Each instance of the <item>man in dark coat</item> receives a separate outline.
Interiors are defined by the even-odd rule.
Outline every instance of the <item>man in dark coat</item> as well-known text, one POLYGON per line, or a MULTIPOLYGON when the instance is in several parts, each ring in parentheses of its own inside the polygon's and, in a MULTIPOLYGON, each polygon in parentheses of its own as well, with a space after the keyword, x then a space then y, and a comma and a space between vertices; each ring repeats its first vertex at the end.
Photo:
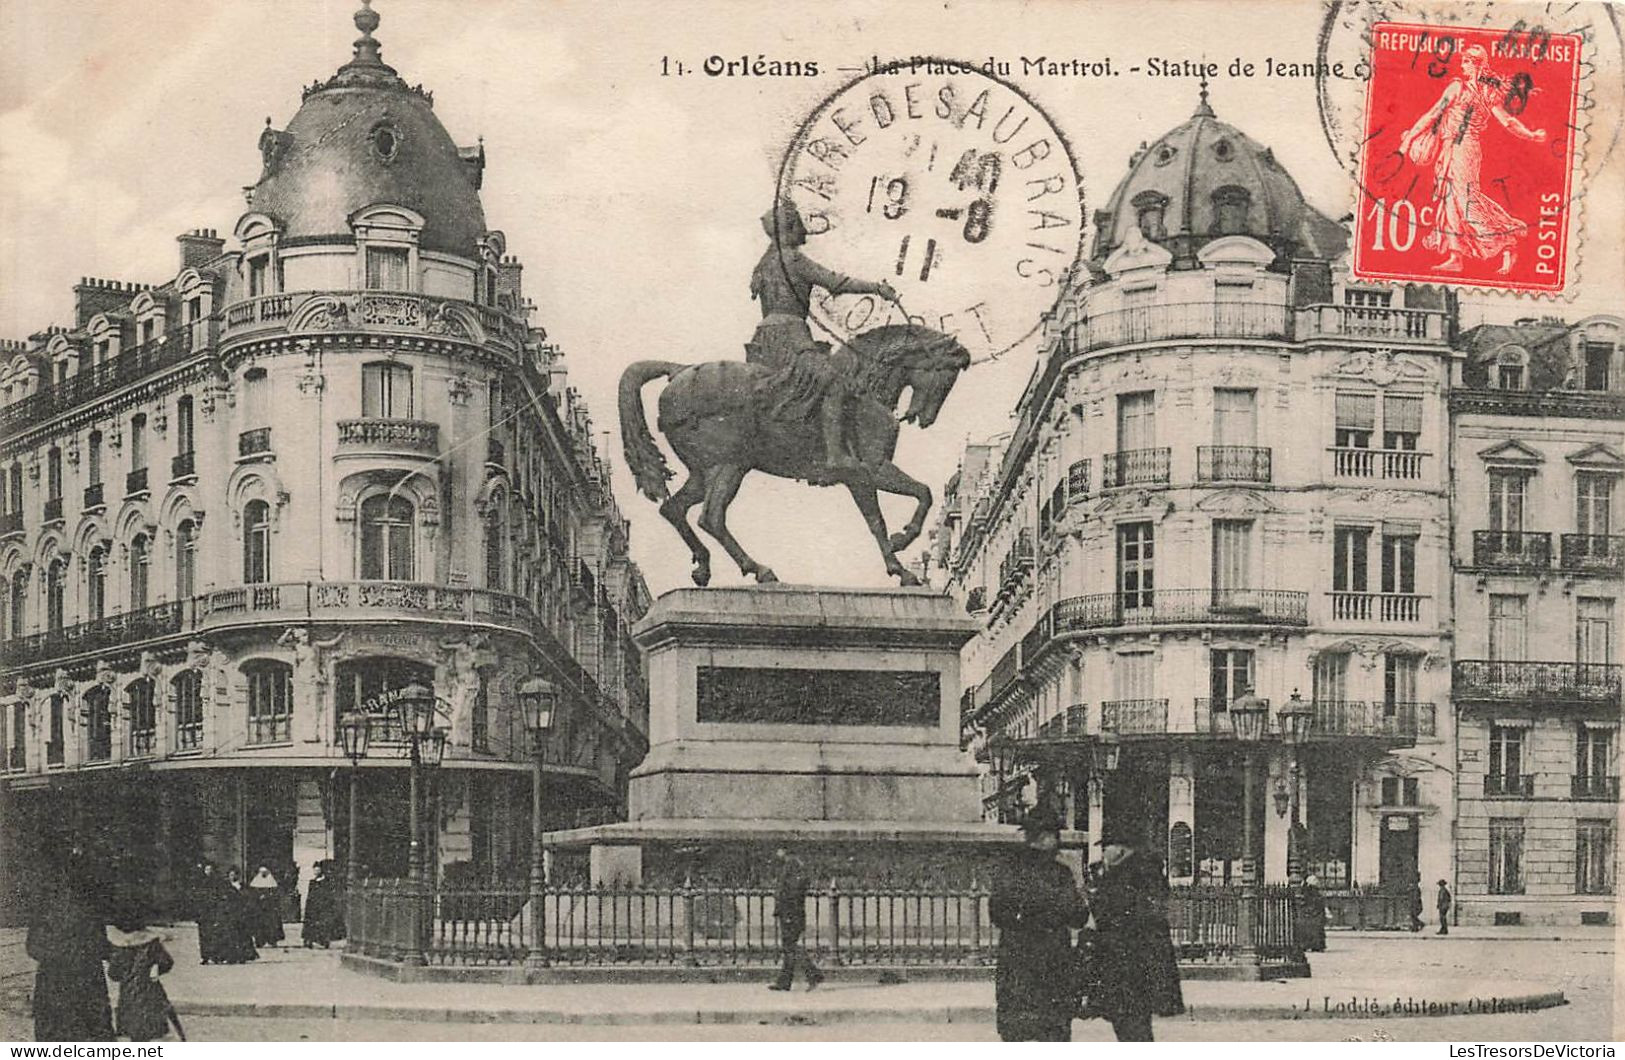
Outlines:
POLYGON ((1305 879, 1298 898, 1296 928, 1295 933, 1298 946, 1306 951, 1321 952, 1326 949, 1326 933, 1325 929, 1326 905, 1324 896, 1320 889, 1318 877, 1312 874, 1305 879))
POLYGON ((110 954, 103 903, 97 892, 100 881, 94 878, 85 859, 75 851, 58 868, 47 890, 36 896, 25 942, 27 954, 37 962, 33 1001, 34 1031, 36 1041, 114 1041, 107 982, 102 965, 110 954))
POLYGON ((808 876, 804 866, 784 848, 778 848, 774 854, 779 866, 779 879, 775 895, 775 916, 778 920, 782 961, 780 973, 770 989, 784 992, 792 988, 797 967, 805 969, 808 991, 816 988, 824 977, 800 943, 806 927, 806 901, 809 888, 808 876))
POLYGON ((1153 1015, 1171 1016, 1185 1011, 1167 914, 1168 888, 1162 863, 1154 853, 1112 840, 1104 844, 1101 867, 1090 902, 1097 929, 1096 950, 1098 990, 1090 999, 1090 1010, 1110 1021, 1118 1041, 1151 1041, 1153 1015))
POLYGON ((1448 935, 1448 919, 1452 904, 1452 896, 1445 879, 1440 879, 1437 883, 1436 907, 1439 915, 1440 926, 1437 935, 1448 935))
POLYGON ((1069 929, 1085 925, 1089 912, 1070 869, 1055 858, 1060 839, 1060 821, 1046 809, 1034 809, 1021 821, 1024 845, 996 874, 989 907, 990 918, 1000 930, 996 960, 996 1026, 1002 1041, 1070 1041, 1072 1020, 1078 1011, 1080 982, 1069 929))
POLYGON ((328 861, 321 861, 316 863, 305 902, 302 937, 303 945, 307 948, 317 945, 328 949, 333 940, 343 937, 343 916, 336 884, 327 874, 328 861))
POLYGON ((1420 932, 1423 928, 1423 915, 1425 907, 1423 900, 1419 873, 1417 873, 1409 886, 1410 928, 1411 932, 1420 932))

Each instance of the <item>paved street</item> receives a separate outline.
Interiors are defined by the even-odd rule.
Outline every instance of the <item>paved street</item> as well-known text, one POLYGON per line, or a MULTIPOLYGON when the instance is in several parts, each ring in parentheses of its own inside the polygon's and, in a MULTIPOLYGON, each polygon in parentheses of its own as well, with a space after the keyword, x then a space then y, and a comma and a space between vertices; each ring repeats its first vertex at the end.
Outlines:
MULTIPOLYGON (((1168 1040, 1245 1040, 1328 1041, 1385 1036, 1394 1040, 1613 1040, 1613 941, 1601 933, 1563 941, 1529 937, 1498 939, 1339 933, 1330 937, 1331 952, 1315 956, 1316 977, 1301 983, 1306 1000, 1339 999, 1339 983, 1379 981, 1385 971, 1409 981, 1479 979, 1563 990, 1569 1005, 1529 1013, 1445 1017, 1227 1021, 1159 1020, 1158 1036, 1168 1040)), ((860 983, 830 983, 815 994, 771 995, 806 1010, 789 1023, 758 1024, 742 1011, 736 1023, 611 1026, 499 1022, 437 1023, 403 1019, 298 1019, 187 1015, 188 1032, 196 1040, 683 1040, 889 1040, 994 1041, 991 1021, 949 1022, 940 1019, 820 1022, 820 1012, 875 1005, 892 996, 903 1006, 929 987, 921 983, 892 988, 860 983)), ((0 935, 0 1039, 19 1040, 29 1037, 28 995, 32 972, 22 953, 19 934, 0 935)), ((253 973, 296 981, 333 983, 362 997, 378 982, 336 968, 337 954, 287 949, 269 952, 253 973)), ((580 987, 472 987, 439 985, 440 1007, 489 1002, 493 992, 512 1010, 580 987)), ((625 991, 629 1005, 655 991, 680 991, 698 1007, 731 997, 754 997, 753 987, 690 984, 667 986, 599 986, 594 993, 625 991)), ((1077 1041, 1110 1040, 1110 1029, 1097 1020, 1074 1024, 1077 1041)), ((955 984, 936 989, 966 991, 976 998, 992 992, 985 984, 955 984)), ((208 968, 209 976, 242 977, 249 969, 208 968)), ((205 970, 186 969, 193 978, 205 970)))

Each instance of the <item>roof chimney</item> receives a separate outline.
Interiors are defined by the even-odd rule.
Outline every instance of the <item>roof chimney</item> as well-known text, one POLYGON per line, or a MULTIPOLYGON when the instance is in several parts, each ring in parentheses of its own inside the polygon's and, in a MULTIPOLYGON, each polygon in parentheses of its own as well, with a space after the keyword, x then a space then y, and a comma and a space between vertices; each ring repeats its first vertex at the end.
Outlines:
POLYGON ((176 237, 180 250, 180 267, 183 271, 188 268, 199 268, 222 255, 226 240, 218 236, 216 229, 195 229, 176 237))

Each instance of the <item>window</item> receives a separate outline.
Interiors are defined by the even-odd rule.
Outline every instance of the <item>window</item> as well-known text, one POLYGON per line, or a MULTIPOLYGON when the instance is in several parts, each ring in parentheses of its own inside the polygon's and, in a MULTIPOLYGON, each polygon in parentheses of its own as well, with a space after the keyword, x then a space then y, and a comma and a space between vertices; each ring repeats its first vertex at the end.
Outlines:
POLYGON ((46 603, 47 629, 53 631, 62 629, 64 625, 64 600, 66 577, 66 561, 60 558, 52 560, 46 568, 46 603))
POLYGON ((479 686, 472 704, 470 724, 470 743, 474 749, 484 751, 489 749, 489 697, 486 677, 482 672, 479 677, 479 686))
POLYGON ((1395 714, 1399 704, 1414 703, 1418 700, 1417 682, 1421 657, 1417 655, 1390 652, 1384 655, 1384 701, 1385 715, 1391 716, 1395 714))
POLYGON ((1386 593, 1415 594, 1415 560, 1418 535, 1414 533, 1395 533, 1385 532, 1382 537, 1381 592, 1386 593))
POLYGON ((378 494, 363 500, 361 507, 361 547, 360 578, 366 580, 411 580, 413 576, 413 532, 414 510, 412 504, 404 498, 378 494))
POLYGON ((1220 446, 1253 446, 1257 444, 1256 391, 1248 389, 1214 389, 1214 444, 1220 446))
POLYGON ((1381 780, 1381 801, 1383 806, 1419 806, 1419 782, 1417 778, 1411 777, 1383 776, 1381 780))
POLYGON ((1524 836, 1524 825, 1522 819, 1510 818, 1492 818, 1490 822, 1489 841, 1489 894, 1521 894, 1524 890, 1522 871, 1524 836))
POLYGON ((185 600, 196 593, 197 536, 197 525, 193 519, 185 519, 178 524, 175 531, 176 551, 176 600, 185 600))
POLYGON ((176 750, 192 750, 201 747, 203 727, 202 674, 194 669, 184 669, 171 682, 176 721, 176 750))
POLYGON ((52 500, 60 500, 62 496, 62 454, 60 448, 53 447, 48 450, 47 457, 47 499, 52 500))
POLYGON ((46 751, 46 760, 48 765, 59 765, 64 762, 65 740, 65 717, 66 697, 61 694, 52 694, 47 701, 47 714, 48 736, 46 751))
POLYGON ((132 612, 144 609, 148 606, 150 563, 150 543, 146 534, 139 534, 131 542, 129 547, 130 577, 130 608, 132 612))
POLYGON ((99 620, 105 617, 106 611, 106 548, 99 545, 92 548, 86 560, 87 588, 87 617, 91 620, 99 620))
POLYGON ((1362 308, 1390 308, 1392 299, 1392 291, 1352 288, 1345 288, 1343 295, 1345 305, 1362 308))
POLYGON ((1614 601, 1609 598, 1581 597, 1577 599, 1576 648, 1576 662, 1585 665, 1607 665, 1613 661, 1614 642, 1613 623, 1614 601))
POLYGON ((1116 655, 1114 673, 1114 681, 1117 698, 1121 700, 1143 700, 1153 698, 1155 690, 1155 657, 1153 652, 1129 652, 1116 655))
POLYGON ((21 702, 12 704, 10 741, 7 765, 13 769, 26 769, 27 704, 21 702))
POLYGON ((185 306, 185 319, 188 324, 193 323, 200 319, 202 314, 202 301, 201 296, 194 296, 186 301, 185 306))
POLYGON ((1523 530, 1527 475, 1521 471, 1503 470, 1490 470, 1488 479, 1489 491, 1489 520, 1491 531, 1518 533, 1523 530))
POLYGON ((1523 775, 1525 729, 1514 726, 1491 725, 1490 734, 1489 763, 1488 771, 1491 777, 1511 781, 1523 775))
POLYGON ((486 524, 485 533, 485 573, 486 587, 495 590, 502 590, 505 586, 503 540, 504 528, 502 520, 494 515, 486 524))
POLYGON ((1215 520, 1212 529, 1212 572, 1213 606, 1217 608, 1230 608, 1257 605, 1251 596, 1252 579, 1250 574, 1251 538, 1252 522, 1247 520, 1215 520))
POLYGON ((1526 619, 1527 599, 1524 595, 1491 594, 1489 600, 1489 652, 1492 660, 1507 661, 1524 661, 1526 652, 1526 619))
POLYGON ((1228 704, 1244 693, 1252 689, 1254 682, 1254 651, 1242 649, 1216 649, 1210 651, 1210 694, 1214 710, 1226 709, 1228 704))
POLYGON ((10 467, 8 473, 9 487, 8 492, 10 499, 8 511, 12 513, 21 513, 23 502, 23 470, 20 461, 14 461, 10 467))
POLYGON ((1316 703, 1328 703, 1347 701, 1347 676, 1349 656, 1346 652, 1325 652, 1316 656, 1313 678, 1314 682, 1313 699, 1316 703))
POLYGON ((1595 473, 1580 472, 1576 474, 1575 482, 1576 498, 1576 531, 1583 535, 1603 536, 1612 533, 1612 520, 1611 515, 1614 478, 1610 475, 1595 473))
POLYGON ((373 743, 399 743, 402 739, 397 718, 390 710, 390 693, 413 684, 420 684, 434 690, 434 666, 407 659, 392 657, 368 657, 339 662, 335 668, 335 684, 336 718, 358 709, 374 716, 373 743))
POLYGON ((1135 196, 1131 202, 1136 212, 1136 223, 1142 235, 1148 240, 1158 240, 1164 238, 1166 234, 1164 220, 1167 198, 1159 193, 1152 191, 1146 191, 1135 196))
POLYGON ((1339 448, 1370 448, 1375 425, 1376 407, 1376 396, 1371 394, 1339 392, 1335 397, 1335 446, 1339 448))
POLYGON ((1368 591, 1368 552, 1371 529, 1363 527, 1335 527, 1334 532, 1334 547, 1333 592, 1363 593, 1368 591))
POLYGON ((363 365, 362 415, 368 417, 393 418, 410 418, 412 414, 412 370, 409 366, 385 362, 363 365))
POLYGON ((248 272, 247 276, 249 297, 253 298, 271 293, 268 286, 269 272, 269 255, 261 255, 250 259, 248 263, 248 272))
POLYGON ((140 323, 140 345, 144 346, 152 342, 156 335, 157 322, 155 318, 150 317, 140 323))
POLYGON ((146 432, 147 420, 146 415, 137 415, 131 418, 130 447, 131 470, 139 470, 145 468, 147 464, 146 432))
POLYGON ((1614 349, 1610 343, 1586 342, 1583 349, 1584 361, 1584 389, 1590 391, 1605 391, 1609 389, 1610 377, 1610 366, 1614 349))
POLYGON ((266 660, 256 660, 243 664, 243 670, 248 686, 248 728, 247 743, 254 744, 285 742, 291 739, 292 698, 291 694, 292 668, 288 664, 266 660))
POLYGON ((1615 776, 1613 756, 1614 752, 1614 729, 1595 727, 1582 724, 1577 730, 1576 757, 1575 772, 1577 776, 1598 779, 1615 776))
POLYGON ((1510 391, 1521 391, 1524 387, 1524 368, 1520 365, 1503 364, 1496 366, 1495 386, 1499 389, 1510 391))
POLYGON ((1145 391, 1120 395, 1118 399, 1118 451, 1127 451, 1150 448, 1155 445, 1156 435, 1155 424, 1154 391, 1145 391))
POLYGON ((1118 528, 1118 586, 1120 609, 1150 608, 1153 604, 1154 580, 1154 553, 1153 524, 1149 522, 1121 524, 1118 528))
POLYGON ((246 371, 242 378, 243 421, 245 428, 252 429, 266 426, 269 421, 268 391, 269 387, 267 373, 262 367, 246 371))
POLYGON ((94 486, 102 483, 102 457, 103 435, 98 431, 92 431, 89 436, 87 450, 87 472, 89 485, 94 486))
POLYGON ((126 701, 130 723, 130 752, 133 758, 152 754, 156 748, 156 708, 153 681, 149 678, 131 682, 126 690, 126 701))
POLYGON ((12 579, 9 604, 9 635, 13 637, 24 635, 26 628, 28 586, 28 575, 25 569, 17 572, 12 579))
POLYGON ((408 277, 410 264, 409 249, 402 247, 367 247, 366 252, 366 288, 376 290, 393 290, 402 291, 411 289, 408 277))
POLYGON ((1246 232, 1248 212, 1250 204, 1250 194, 1243 188, 1231 185, 1217 189, 1212 196, 1214 212, 1214 222, 1213 235, 1225 235, 1246 232))
POLYGON ((243 579, 246 584, 267 583, 270 579, 270 526, 269 507, 266 501, 255 500, 245 506, 243 518, 243 579))
POLYGON ((84 693, 82 718, 85 722, 86 746, 86 758, 91 761, 108 761, 111 757, 112 723, 110 705, 110 691, 105 685, 97 684, 84 693))
POLYGON ((176 419, 176 437, 177 453, 183 456, 194 452, 194 423, 193 400, 190 396, 183 396, 177 400, 176 419))
POLYGON ((1603 819, 1599 820, 1580 820, 1576 822, 1575 893, 1580 894, 1612 894, 1614 890, 1614 871, 1615 821, 1603 819))
POLYGON ((1383 404, 1383 437, 1385 449, 1414 451, 1418 446, 1422 420, 1422 399, 1418 396, 1386 395, 1383 404))

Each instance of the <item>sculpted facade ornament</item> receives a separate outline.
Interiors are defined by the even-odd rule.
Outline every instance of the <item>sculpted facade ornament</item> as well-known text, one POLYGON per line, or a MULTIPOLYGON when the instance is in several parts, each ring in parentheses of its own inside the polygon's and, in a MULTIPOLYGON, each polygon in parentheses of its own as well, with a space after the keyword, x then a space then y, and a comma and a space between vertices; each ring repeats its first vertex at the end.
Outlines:
POLYGON ((1433 380, 1433 372, 1428 366, 1416 358, 1396 353, 1387 347, 1373 350, 1355 352, 1337 364, 1335 371, 1341 377, 1366 379, 1378 386, 1385 387, 1397 381, 1421 382, 1433 380))

